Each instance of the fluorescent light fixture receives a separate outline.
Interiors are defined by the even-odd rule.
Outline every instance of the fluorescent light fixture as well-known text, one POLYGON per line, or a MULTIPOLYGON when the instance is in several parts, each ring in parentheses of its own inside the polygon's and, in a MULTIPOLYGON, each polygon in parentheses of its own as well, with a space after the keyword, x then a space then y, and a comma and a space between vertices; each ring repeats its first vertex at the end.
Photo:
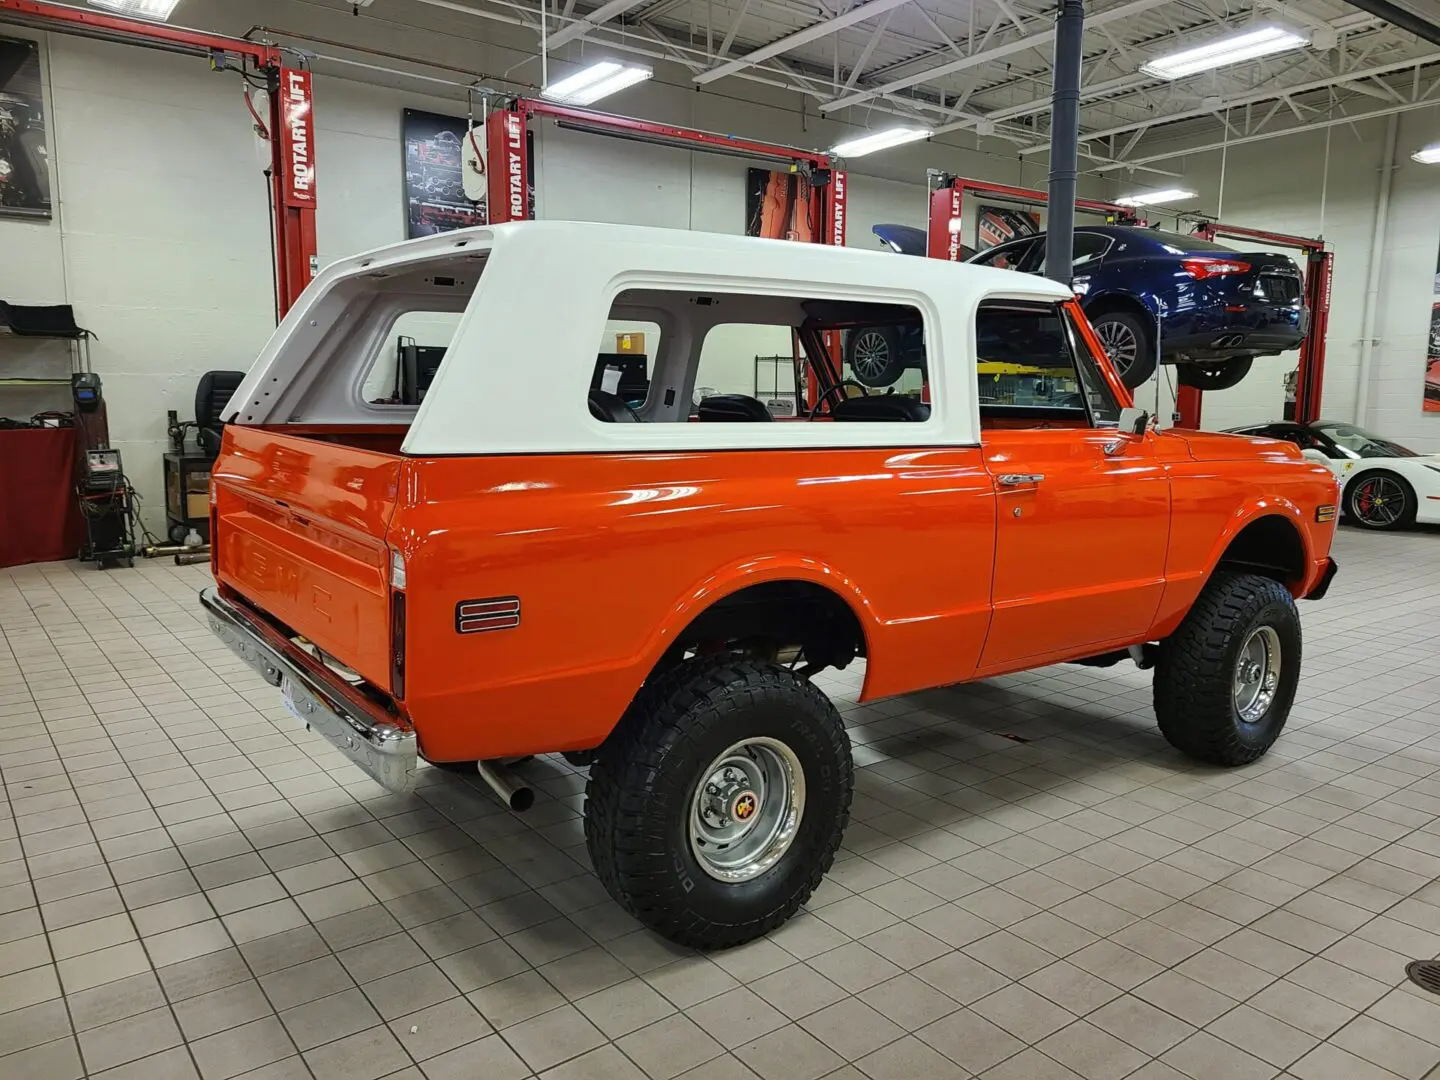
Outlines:
POLYGON ((1422 164, 1440 164, 1440 143, 1436 143, 1416 151, 1411 155, 1413 160, 1422 164))
POLYGON ((1176 188, 1137 193, 1115 199, 1118 205, 1129 207, 1142 207, 1154 205, 1167 205, 1177 202, 1197 198, 1197 192, 1176 188))
POLYGON ((921 128, 895 127, 876 132, 840 143, 831 148, 830 153, 843 158, 855 158, 909 143, 930 138, 932 133, 929 129, 921 128))
POLYGON ((1299 33, 1276 25, 1262 25, 1248 30, 1151 60, 1141 65, 1141 72, 1156 78, 1176 79, 1293 49, 1307 44, 1307 38, 1299 33))
POLYGON ((92 5, 125 15, 161 22, 168 21, 180 0, 87 0, 92 5))
POLYGON ((585 106, 616 92, 651 78, 653 73, 651 68, 643 65, 627 64, 608 60, 600 61, 545 87, 540 93, 543 98, 565 104, 585 106))

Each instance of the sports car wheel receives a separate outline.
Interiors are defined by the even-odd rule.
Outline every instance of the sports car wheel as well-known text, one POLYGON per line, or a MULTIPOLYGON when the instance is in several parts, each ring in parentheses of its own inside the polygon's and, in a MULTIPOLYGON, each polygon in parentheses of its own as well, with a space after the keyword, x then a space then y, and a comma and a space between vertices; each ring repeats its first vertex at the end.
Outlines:
POLYGON ((1178 382, 1182 385, 1201 390, 1223 390, 1237 385, 1250 371, 1253 358, 1241 356, 1218 362, 1194 362, 1178 364, 1176 368, 1178 382))
POLYGON ((1403 528, 1414 520, 1417 509, 1415 492, 1409 483, 1397 474, 1383 470, 1372 470, 1360 474, 1352 480, 1346 491, 1345 508, 1348 516, 1361 526, 1379 530, 1403 528))
POLYGON ((886 328, 871 327, 853 331, 846 336, 845 357, 857 382, 871 388, 887 387, 898 381, 905 369, 898 336, 886 328))
POLYGON ((1127 312, 1113 311, 1097 315, 1091 323, 1124 386, 1131 389, 1140 386, 1155 373, 1156 361, 1151 333, 1140 318, 1127 312))

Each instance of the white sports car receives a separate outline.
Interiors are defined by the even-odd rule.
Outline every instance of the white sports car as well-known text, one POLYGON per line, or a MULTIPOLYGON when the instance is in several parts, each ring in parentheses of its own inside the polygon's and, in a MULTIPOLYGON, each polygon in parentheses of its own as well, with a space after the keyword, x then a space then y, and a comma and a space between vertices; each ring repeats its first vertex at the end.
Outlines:
POLYGON ((1329 466, 1342 484, 1341 511, 1359 525, 1374 529, 1397 529, 1416 521, 1440 524, 1440 455, 1421 455, 1350 423, 1320 421, 1310 424, 1284 422, 1230 429, 1234 433, 1278 439, 1296 444, 1306 456, 1329 466))

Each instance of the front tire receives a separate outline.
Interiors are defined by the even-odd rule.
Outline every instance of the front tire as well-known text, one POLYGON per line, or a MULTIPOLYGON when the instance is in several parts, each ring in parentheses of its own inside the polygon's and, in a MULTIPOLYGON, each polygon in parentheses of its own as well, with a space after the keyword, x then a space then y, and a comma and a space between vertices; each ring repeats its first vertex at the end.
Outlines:
POLYGON ((588 851, 600 881, 624 909, 667 939, 690 948, 715 949, 736 946, 775 930, 807 900, 833 862, 849 816, 854 778, 849 742, 837 710, 814 686, 777 664, 729 658, 688 660, 645 685, 618 727, 596 753, 587 788, 585 828, 588 851))
POLYGON ((1170 744, 1190 756, 1212 764, 1231 766, 1247 764, 1261 757, 1278 738, 1294 701, 1301 661, 1301 627, 1294 599, 1282 583, 1259 575, 1218 571, 1208 582, 1178 630, 1161 644, 1153 687, 1154 705, 1160 730, 1170 744))
POLYGON ((1363 472, 1351 480, 1346 489, 1344 505, 1347 516, 1363 527, 1375 530, 1393 530, 1405 527, 1412 523, 1416 516, 1418 505, 1414 489, 1402 476, 1385 469, 1372 469, 1363 472))
POLYGON ((1124 386, 1129 389, 1139 387, 1155 373, 1157 362, 1152 328, 1147 326, 1141 318, 1127 311, 1108 311, 1091 318, 1092 325, 1124 386))

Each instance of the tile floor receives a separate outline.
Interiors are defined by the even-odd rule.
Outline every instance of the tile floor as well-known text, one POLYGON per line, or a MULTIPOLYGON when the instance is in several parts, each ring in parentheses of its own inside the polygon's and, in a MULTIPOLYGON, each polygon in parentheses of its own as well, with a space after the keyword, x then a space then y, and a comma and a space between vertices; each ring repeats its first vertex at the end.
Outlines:
POLYGON ((1132 669, 1061 668, 857 707, 855 671, 826 682, 850 722, 858 769, 854 814, 841 859, 806 911, 770 938, 721 955, 694 955, 657 939, 611 905, 588 870, 580 823, 582 776, 549 758, 527 767, 542 796, 532 813, 514 817, 468 780, 430 769, 413 797, 388 797, 288 717, 276 693, 253 677, 198 623, 193 595, 206 570, 161 564, 107 573, 57 564, 0 571, 0 779, 0 1076, 6 1080, 457 1079, 819 1080, 1272 1078, 1364 1080, 1440 1077, 1440 1000, 1405 983, 1404 962, 1440 951, 1440 532, 1375 537, 1344 529, 1336 546, 1343 570, 1329 599, 1305 606, 1306 673, 1287 734, 1264 761, 1238 772, 1197 767, 1169 750, 1153 729, 1147 676, 1132 669))

